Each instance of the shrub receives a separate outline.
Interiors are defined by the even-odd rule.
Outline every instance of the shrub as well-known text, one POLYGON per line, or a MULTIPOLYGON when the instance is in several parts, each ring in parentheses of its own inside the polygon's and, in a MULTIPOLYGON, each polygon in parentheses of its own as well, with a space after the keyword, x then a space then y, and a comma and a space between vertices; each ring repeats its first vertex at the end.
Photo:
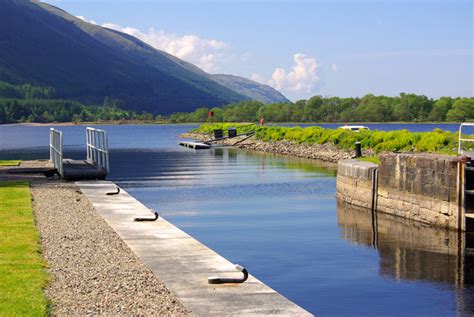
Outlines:
POLYGON ((296 143, 319 144, 331 143, 340 148, 347 149, 352 149, 355 142, 359 141, 364 149, 372 149, 377 153, 384 151, 398 151, 433 152, 451 154, 456 154, 458 143, 458 134, 436 129, 431 132, 411 132, 407 130, 385 131, 367 131, 355 132, 339 129, 327 129, 317 126, 303 128, 299 127, 265 126, 231 123, 219 123, 212 126, 205 124, 194 130, 194 132, 203 133, 211 133, 215 129, 222 129, 226 130, 230 127, 236 127, 239 133, 254 131, 256 132, 256 138, 263 141, 269 141, 273 142, 283 140, 291 141, 296 143))

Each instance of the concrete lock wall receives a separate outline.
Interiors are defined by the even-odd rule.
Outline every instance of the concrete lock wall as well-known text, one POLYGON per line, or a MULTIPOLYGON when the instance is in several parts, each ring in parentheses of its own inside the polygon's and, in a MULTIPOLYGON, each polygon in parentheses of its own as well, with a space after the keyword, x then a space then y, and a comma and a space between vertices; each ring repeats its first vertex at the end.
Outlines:
POLYGON ((463 196, 463 170, 466 157, 459 156, 457 157, 429 154, 385 153, 380 156, 381 163, 379 165, 363 162, 358 163, 353 160, 339 161, 337 181, 337 197, 343 201, 356 206, 376 209, 378 211, 440 227, 465 230, 463 196))
POLYGON ((371 209, 373 202, 373 184, 372 180, 374 172, 377 169, 378 165, 373 163, 360 161, 355 159, 339 160, 337 173, 336 196, 339 199, 350 204, 371 209))

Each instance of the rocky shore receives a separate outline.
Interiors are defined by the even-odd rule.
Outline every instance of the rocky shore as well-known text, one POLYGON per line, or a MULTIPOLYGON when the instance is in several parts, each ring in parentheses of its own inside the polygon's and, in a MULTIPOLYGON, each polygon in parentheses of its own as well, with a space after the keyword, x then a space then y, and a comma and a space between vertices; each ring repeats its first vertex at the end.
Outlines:
MULTIPOLYGON (((300 157, 304 158, 315 159, 327 162, 337 163, 339 160, 351 158, 354 156, 354 151, 341 149, 330 143, 322 144, 315 144, 311 145, 307 144, 299 144, 287 141, 267 142, 257 140, 254 136, 242 142, 238 143, 240 139, 237 138, 221 140, 219 143, 233 146, 237 148, 247 149, 261 152, 300 157)), ((206 134, 190 133, 185 133, 180 135, 179 137, 203 141, 213 138, 206 134)), ((369 150, 364 150, 362 155, 367 156, 373 155, 373 151, 369 150)))
MULTIPOLYGON (((187 316, 188 312, 159 279, 141 261, 95 210, 91 204, 74 184, 56 180, 49 180, 40 175, 8 174, 5 168, 0 170, 0 180, 13 180, 26 179, 30 181, 36 225, 41 237, 41 253, 46 260, 51 279, 45 290, 46 295, 52 304, 51 312, 52 316, 168 316, 187 316)), ((47 162, 23 162, 21 167, 32 166, 36 167, 44 166, 47 162)))

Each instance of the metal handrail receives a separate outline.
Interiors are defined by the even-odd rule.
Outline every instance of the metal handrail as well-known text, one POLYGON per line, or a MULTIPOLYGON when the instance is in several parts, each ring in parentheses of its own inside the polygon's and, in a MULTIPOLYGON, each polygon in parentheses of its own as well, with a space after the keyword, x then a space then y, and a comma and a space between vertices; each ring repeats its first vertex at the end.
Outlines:
POLYGON ((109 159, 108 142, 107 135, 106 131, 94 128, 88 127, 87 126, 86 131, 87 160, 100 168, 104 169, 109 173, 109 159))
MULTIPOLYGON (((462 128, 467 126, 471 126, 474 127, 474 123, 461 123, 459 129, 459 135, 458 150, 458 154, 464 154, 464 150, 462 148, 462 143, 463 141, 470 142, 474 142, 474 139, 464 138, 462 138, 462 128)), ((469 152, 471 152, 470 150, 469 152)))
POLYGON ((63 147, 62 132, 53 128, 50 128, 50 160, 60 175, 63 175, 63 147))

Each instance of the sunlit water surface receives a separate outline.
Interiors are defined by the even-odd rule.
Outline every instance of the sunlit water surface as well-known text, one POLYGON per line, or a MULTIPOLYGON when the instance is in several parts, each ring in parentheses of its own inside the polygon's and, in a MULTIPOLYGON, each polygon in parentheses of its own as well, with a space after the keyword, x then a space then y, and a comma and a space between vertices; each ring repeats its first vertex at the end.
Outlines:
MULTIPOLYGON (((181 148, 177 144, 179 134, 188 130, 193 126, 176 125, 172 126, 102 126, 109 132, 111 172, 109 177, 146 205, 160 212, 162 216, 233 262, 247 267, 252 274, 304 308, 320 316, 437 316, 470 315, 474 313, 474 294, 470 237, 449 231, 437 230, 380 214, 375 216, 365 210, 356 210, 337 203, 335 197, 335 169, 313 161, 261 154, 227 148, 197 151, 181 148)), ((0 126, 0 159, 17 158, 48 158, 48 127, 17 126, 0 126)), ((84 127, 57 127, 64 132, 66 157, 84 158, 84 127)))

